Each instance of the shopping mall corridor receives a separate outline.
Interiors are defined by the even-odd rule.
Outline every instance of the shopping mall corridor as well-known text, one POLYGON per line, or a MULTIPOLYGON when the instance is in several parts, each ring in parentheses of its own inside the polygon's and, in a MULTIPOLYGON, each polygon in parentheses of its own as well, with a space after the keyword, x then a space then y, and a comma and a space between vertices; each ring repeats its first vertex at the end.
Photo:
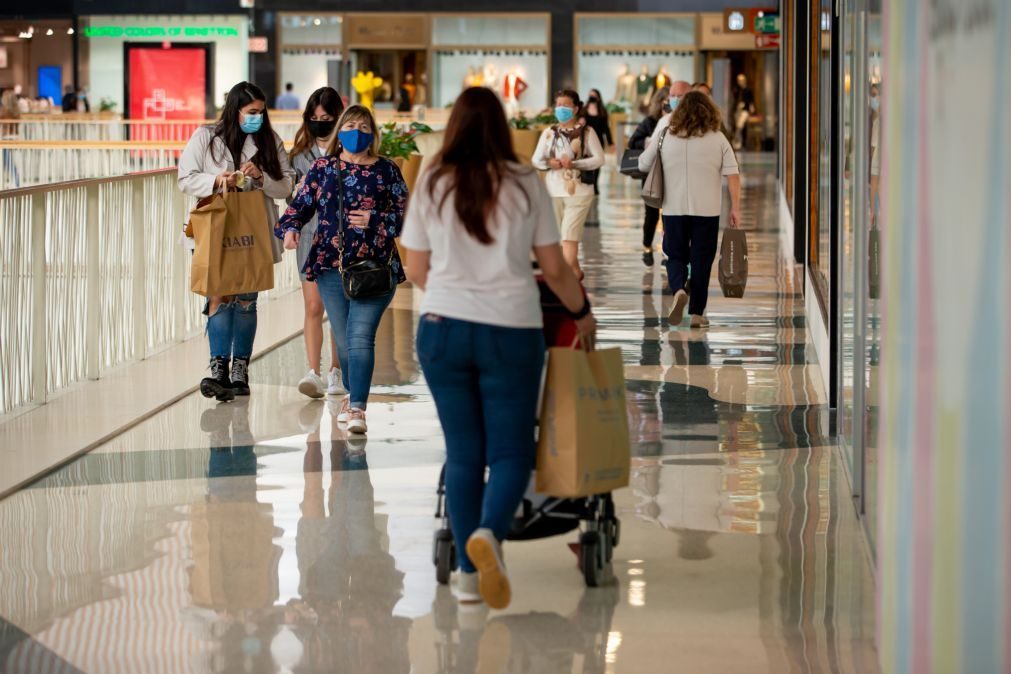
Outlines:
POLYGON ((295 339, 254 363, 251 399, 218 406, 194 394, 0 503, 0 671, 117 673, 248 672, 464 673, 673 672, 875 672, 873 576, 837 448, 830 437, 822 373, 806 337, 804 306, 793 268, 780 253, 779 208, 773 159, 754 155, 745 161, 745 224, 750 240, 750 279, 744 299, 723 299, 714 278, 708 332, 669 327, 661 266, 646 270, 640 259, 641 206, 636 184, 605 170, 598 229, 588 230, 585 266, 604 346, 621 346, 625 360, 633 454, 632 485, 616 494, 623 534, 613 564, 614 583, 586 590, 568 536, 506 545, 515 601, 504 613, 460 608, 447 588, 436 585, 431 556, 437 481, 443 454, 440 427, 413 348, 416 298, 403 289, 381 327, 368 440, 350 438, 337 426, 333 401, 309 401, 294 386, 305 369, 302 340, 295 339))

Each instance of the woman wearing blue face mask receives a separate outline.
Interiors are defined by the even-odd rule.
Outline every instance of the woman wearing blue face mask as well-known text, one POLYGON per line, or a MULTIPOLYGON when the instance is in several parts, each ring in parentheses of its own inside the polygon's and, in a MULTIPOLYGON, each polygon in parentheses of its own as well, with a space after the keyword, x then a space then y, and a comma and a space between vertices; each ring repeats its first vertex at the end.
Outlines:
MULTIPOLYGON (((224 189, 260 191, 264 195, 266 218, 263 224, 265 236, 273 230, 278 215, 273 199, 283 199, 291 194, 295 174, 289 163, 282 139, 272 130, 267 112, 264 92, 254 84, 242 82, 230 89, 219 122, 196 129, 181 155, 178 168, 178 185, 185 194, 202 199, 224 189)), ((200 389, 203 396, 223 401, 250 394, 248 368, 257 326, 257 292, 228 297, 208 297, 204 309, 210 346, 210 376, 202 380, 200 389)), ((274 262, 280 262, 282 249, 278 244, 274 251, 274 262)))
POLYGON ((317 215, 318 224, 303 271, 308 281, 315 281, 330 321, 338 352, 343 386, 347 392, 338 419, 351 433, 366 434, 367 428, 365 415, 375 362, 375 338, 381 318, 392 301, 396 285, 406 280, 394 239, 400 235, 407 198, 407 187, 396 164, 378 155, 379 139, 377 126, 371 111, 359 104, 345 110, 337 124, 338 130, 327 156, 314 162, 295 198, 278 223, 274 231, 288 249, 297 249, 302 228, 317 215), (353 277, 355 266, 363 262, 374 262, 377 269, 388 269, 389 291, 364 297, 345 289, 347 280, 353 277))
POLYGON ((561 90, 556 96, 555 114, 558 123, 542 133, 532 159, 532 166, 547 172, 545 184, 552 199, 561 234, 564 259, 581 279, 582 275, 579 260, 579 249, 587 217, 594 201, 594 185, 593 172, 604 164, 604 152, 596 132, 587 125, 578 93, 572 90, 561 90))

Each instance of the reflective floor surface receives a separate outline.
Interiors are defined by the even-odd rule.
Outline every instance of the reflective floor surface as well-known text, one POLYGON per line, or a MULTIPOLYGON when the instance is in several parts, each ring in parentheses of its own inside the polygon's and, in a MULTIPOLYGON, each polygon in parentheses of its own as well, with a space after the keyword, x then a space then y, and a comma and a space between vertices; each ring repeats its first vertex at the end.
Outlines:
POLYGON ((873 579, 849 496, 839 450, 827 435, 824 387, 812 348, 808 348, 800 287, 778 253, 777 202, 772 168, 757 158, 746 165, 745 218, 751 246, 751 277, 745 299, 723 299, 714 283, 709 332, 669 327, 660 268, 645 270, 640 260, 640 203, 633 183, 606 173, 598 229, 587 230, 586 269, 604 344, 624 349, 633 445, 633 484, 615 495, 623 527, 610 585, 586 590, 569 545, 576 535, 506 545, 515 601, 505 613, 459 607, 447 589, 436 585, 431 557, 435 489, 443 454, 441 431, 412 347, 417 318, 406 290, 381 326, 368 441, 349 439, 336 423, 334 403, 306 400, 293 387, 305 369, 301 340, 294 340, 253 365, 254 393, 248 401, 218 406, 194 395, 0 504, 0 672, 177 673, 183 672, 530 673, 623 672, 877 672, 873 642, 873 579))

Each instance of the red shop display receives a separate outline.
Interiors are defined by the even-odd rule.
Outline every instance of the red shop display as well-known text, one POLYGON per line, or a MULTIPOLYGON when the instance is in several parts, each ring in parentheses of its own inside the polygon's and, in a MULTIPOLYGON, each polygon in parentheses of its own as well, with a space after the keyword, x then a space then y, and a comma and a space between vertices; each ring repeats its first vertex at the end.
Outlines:
POLYGON ((208 47, 203 45, 173 45, 127 45, 127 56, 128 117, 137 120, 202 120, 208 117, 209 81, 208 65, 210 61, 208 47))

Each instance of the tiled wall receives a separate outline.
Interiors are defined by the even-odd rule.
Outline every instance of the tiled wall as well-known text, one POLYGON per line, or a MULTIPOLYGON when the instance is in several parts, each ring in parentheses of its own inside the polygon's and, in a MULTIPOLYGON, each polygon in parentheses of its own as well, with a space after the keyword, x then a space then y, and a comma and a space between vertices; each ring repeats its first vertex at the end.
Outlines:
POLYGON ((1011 672, 1011 412, 1011 76, 1011 4, 1004 0, 884 0, 884 203, 885 343, 883 349, 879 575, 880 649, 884 673, 1011 672))

